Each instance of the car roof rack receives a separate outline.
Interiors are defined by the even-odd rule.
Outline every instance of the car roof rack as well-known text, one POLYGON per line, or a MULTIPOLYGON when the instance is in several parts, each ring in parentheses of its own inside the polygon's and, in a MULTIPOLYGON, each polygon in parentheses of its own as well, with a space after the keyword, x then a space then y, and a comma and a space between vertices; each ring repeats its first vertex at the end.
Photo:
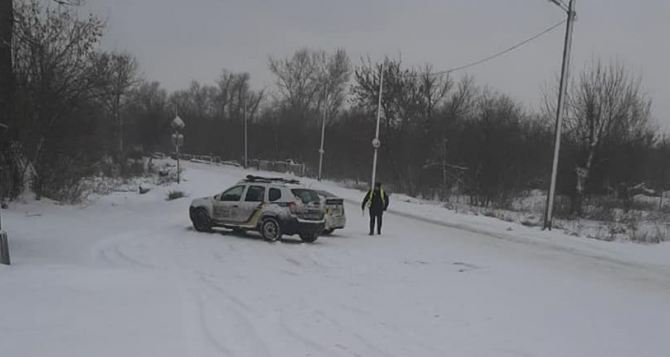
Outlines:
POLYGON ((245 179, 243 180, 246 182, 252 182, 275 183, 296 184, 300 184, 300 181, 296 179, 290 179, 278 177, 267 177, 251 175, 247 175, 245 179))

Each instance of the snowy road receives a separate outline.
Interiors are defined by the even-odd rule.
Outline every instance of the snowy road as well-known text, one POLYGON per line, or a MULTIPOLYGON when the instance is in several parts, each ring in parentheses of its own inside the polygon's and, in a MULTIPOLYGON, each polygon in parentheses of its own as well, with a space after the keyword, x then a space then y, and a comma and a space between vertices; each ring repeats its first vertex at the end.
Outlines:
MULTIPOLYGON (((292 239, 270 245, 254 235, 205 234, 192 231, 187 214, 189 199, 165 202, 165 191, 155 190, 146 195, 118 194, 101 198, 85 209, 33 203, 14 208, 3 217, 10 235, 14 266, 0 269, 0 351, 7 356, 471 356, 666 356, 670 348, 670 277, 666 266, 641 263, 639 257, 607 258, 579 245, 529 240, 506 230, 492 235, 465 219, 449 227, 411 218, 417 212, 410 203, 396 204, 393 208, 404 215, 386 215, 383 237, 367 237, 367 217, 361 217, 359 206, 347 204, 348 228, 307 245, 292 239)), ((193 197, 217 192, 240 179, 242 171, 190 164, 184 189, 193 197)))

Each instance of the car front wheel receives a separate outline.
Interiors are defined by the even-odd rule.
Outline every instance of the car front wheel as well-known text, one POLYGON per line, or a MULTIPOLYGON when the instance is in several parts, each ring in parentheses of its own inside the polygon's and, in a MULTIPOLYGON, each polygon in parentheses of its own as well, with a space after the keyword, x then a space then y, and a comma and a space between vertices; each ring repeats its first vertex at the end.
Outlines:
POLYGON ((201 207, 194 212, 192 220, 195 229, 200 232, 211 232, 211 221, 206 210, 201 207))
POLYGON ((260 228, 260 232, 264 239, 271 241, 276 241, 280 239, 282 235, 281 229, 279 224, 277 220, 273 218, 266 218, 262 223, 260 228))

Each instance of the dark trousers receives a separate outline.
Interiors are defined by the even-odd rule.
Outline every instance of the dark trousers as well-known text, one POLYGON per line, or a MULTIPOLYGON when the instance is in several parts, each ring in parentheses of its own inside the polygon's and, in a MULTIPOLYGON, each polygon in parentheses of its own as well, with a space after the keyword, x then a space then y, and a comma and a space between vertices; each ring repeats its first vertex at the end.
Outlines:
POLYGON ((374 232, 375 222, 376 221, 377 230, 377 234, 381 234, 382 220, 383 210, 382 212, 378 212, 371 210, 369 210, 370 216, 370 234, 371 236, 374 232))

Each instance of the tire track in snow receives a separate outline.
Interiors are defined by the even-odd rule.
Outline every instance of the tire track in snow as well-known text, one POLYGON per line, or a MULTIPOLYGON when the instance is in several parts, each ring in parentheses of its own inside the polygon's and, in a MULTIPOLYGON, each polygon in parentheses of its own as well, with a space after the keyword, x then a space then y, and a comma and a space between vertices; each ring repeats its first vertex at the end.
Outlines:
POLYGON ((410 342, 414 342, 413 346, 417 346, 425 351, 421 353, 414 352, 412 355, 425 356, 431 355, 440 356, 449 356, 450 353, 437 347, 434 347, 426 343, 416 336, 413 330, 409 330, 405 328, 400 327, 396 324, 391 324, 384 322, 380 322, 379 318, 372 314, 359 308, 347 305, 340 305, 341 307, 354 313, 355 316, 367 316, 369 321, 377 321, 377 323, 383 326, 388 330, 392 330, 394 333, 393 335, 397 337, 402 336, 404 341, 406 341, 405 346, 410 342))
MULTIPOLYGON (((259 312, 243 302, 218 285, 204 274, 196 272, 198 283, 203 285, 207 289, 199 293, 202 302, 199 307, 203 314, 203 324, 207 329, 211 337, 218 341, 217 337, 212 333, 212 329, 208 327, 207 321, 218 316, 217 322, 228 332, 223 336, 224 340, 229 341, 237 346, 241 346, 244 350, 240 351, 239 355, 267 356, 271 356, 267 343, 250 320, 248 315, 262 316, 259 312), (213 292, 214 295, 222 296, 225 299, 213 298, 210 296, 213 292), (206 316, 204 313, 205 309, 207 312, 206 316)), ((225 342, 218 342, 218 346, 225 346, 225 342)), ((234 352, 238 349, 232 350, 232 355, 238 355, 234 352)))
MULTIPOLYGON (((357 340, 369 350, 379 356, 387 357, 391 357, 396 356, 383 349, 379 346, 370 342, 367 338, 362 335, 358 326, 345 326, 338 320, 327 315, 321 310, 317 310, 314 314, 320 317, 334 326, 340 331, 347 331, 357 340)), ((366 352, 361 355, 367 356, 371 356, 371 354, 366 352)), ((356 352, 352 352, 351 351, 352 355, 356 355, 356 352)))
POLYGON ((144 261, 131 257, 129 254, 125 253, 119 245, 115 245, 113 249, 114 253, 120 258, 124 261, 141 268, 150 269, 160 269, 161 267, 154 265, 146 263, 144 261))
POLYGON ((234 353, 223 344, 219 340, 215 335, 207 323, 206 311, 203 299, 199 293, 187 290, 188 296, 185 300, 186 307, 184 313, 187 322, 186 329, 186 333, 190 336, 189 343, 192 356, 197 357, 205 355, 213 355, 234 356, 234 353), (197 339, 202 341, 195 342, 197 339))
POLYGON ((260 339, 256 337, 250 342, 246 342, 250 336, 256 336, 255 332, 239 309, 247 310, 247 306, 241 305, 230 299, 228 294, 205 278, 206 273, 196 271, 186 279, 190 282, 191 288, 185 289, 189 297, 185 299, 188 307, 185 312, 187 319, 191 321, 188 329, 191 336, 191 347, 194 357, 199 357, 204 355, 221 356, 270 356, 263 342, 257 343, 260 339), (196 344, 192 340, 200 340, 196 344))
MULTIPOLYGON (((294 339, 313 349, 320 354, 318 356, 333 356, 334 354, 323 346, 317 342, 304 336, 304 335, 288 324, 286 320, 285 314, 282 310, 279 313, 279 324, 281 328, 289 337, 294 339)), ((352 356, 360 356, 359 354, 353 353, 352 356)))
POLYGON ((342 267, 329 257, 324 256, 320 251, 320 247, 310 244, 301 244, 298 246, 304 249, 297 249, 297 247, 292 247, 289 249, 277 249, 277 254, 281 256, 283 259, 291 265, 280 269, 292 275, 303 275, 306 273, 321 273, 327 275, 333 271, 342 267))
MULTIPOLYGON (((410 331, 392 324, 382 322, 372 314, 351 306, 341 305, 340 307, 353 313, 354 317, 366 316, 369 322, 375 322, 387 330, 391 330, 395 339, 401 336, 406 345, 412 342, 411 346, 414 347, 414 351, 410 352, 406 350, 401 352, 395 351, 400 356, 414 355, 419 356, 448 356, 449 352, 436 347, 430 346, 420 339, 410 331), (423 351, 417 353, 416 347, 423 351)), ((351 335, 369 349, 379 354, 379 356, 395 356, 376 344, 372 344, 364 333, 360 331, 360 324, 350 323, 345 325, 337 319, 329 317, 334 314, 327 314, 321 310, 317 310, 315 314, 328 321, 343 331, 352 331, 351 335)), ((369 356, 370 352, 361 354, 351 351, 355 355, 369 356)), ((370 329, 375 332, 380 329, 378 326, 370 329)), ((337 313, 336 316, 343 316, 343 313, 337 313)), ((380 338, 383 338, 383 330, 381 332, 380 338)), ((352 349, 351 345, 348 350, 352 349)))
POLYGON ((250 306, 246 304, 236 297, 231 294, 223 288, 217 284, 212 278, 208 277, 206 273, 196 272, 199 276, 199 280, 205 284, 208 287, 223 295, 225 298, 237 306, 241 309, 249 313, 257 313, 257 311, 250 306))
MULTIPOLYGON (((328 351, 326 347, 312 339, 306 337, 293 325, 301 325, 301 327, 307 328, 306 331, 314 330, 314 326, 306 326, 303 321, 314 321, 314 315, 327 323, 337 334, 342 334, 342 336, 351 336, 353 339, 349 337, 343 338, 347 343, 347 347, 343 346, 342 343, 336 343, 332 346, 351 356, 371 356, 394 357, 395 355, 386 351, 379 346, 369 341, 360 331, 358 326, 346 326, 337 320, 327 315, 320 310, 312 310, 309 318, 302 319, 296 324, 292 324, 289 318, 285 312, 281 311, 279 317, 279 323, 282 329, 287 332, 289 336, 315 349, 322 355, 339 355, 332 351, 328 351), (358 341, 365 351, 352 345, 353 340, 358 341)), ((322 326, 318 331, 321 335, 325 332, 322 326)), ((327 336, 332 337, 333 333, 327 334, 327 336)), ((290 314, 293 318, 296 314, 290 314)), ((304 308, 301 312, 305 312, 304 308)))
POLYGON ((232 311, 240 321, 246 321, 245 325, 252 330, 252 335, 256 336, 265 348, 267 355, 271 355, 269 348, 260 336, 262 335, 251 321, 253 320, 262 321, 262 327, 263 331, 271 331, 273 335, 279 333, 300 344, 302 349, 306 348, 314 352, 313 354, 305 354, 316 356, 338 356, 317 341, 308 338, 296 328, 290 326, 285 316, 284 310, 281 307, 274 318, 270 319, 267 315, 260 311, 245 303, 218 284, 212 277, 205 275, 201 275, 199 279, 211 289, 222 295, 228 302, 236 307, 232 311))
POLYGON ((93 254, 94 260, 101 260, 109 265, 117 267, 122 267, 130 265, 132 267, 138 267, 144 269, 165 269, 162 267, 147 263, 139 259, 135 258, 123 251, 122 246, 129 238, 125 238, 130 234, 123 234, 116 237, 106 239, 97 244, 93 248, 93 254))

